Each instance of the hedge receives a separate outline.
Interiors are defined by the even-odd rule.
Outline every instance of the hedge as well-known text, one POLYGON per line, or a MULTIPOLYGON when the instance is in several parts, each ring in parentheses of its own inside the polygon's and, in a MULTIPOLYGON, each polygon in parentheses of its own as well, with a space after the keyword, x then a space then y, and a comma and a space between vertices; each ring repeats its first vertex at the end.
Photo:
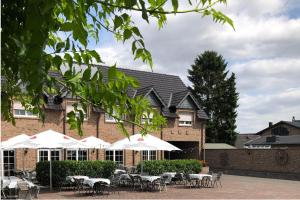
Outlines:
MULTIPOLYGON (((159 175, 165 172, 184 172, 182 173, 191 172, 198 173, 200 172, 202 167, 201 163, 197 160, 193 159, 188 159, 184 160, 160 160, 144 161, 143 164, 143 172, 147 172, 151 175, 159 175)), ((140 173, 140 169, 141 167, 139 163, 137 169, 140 173)))
MULTIPOLYGON (((116 164, 112 161, 104 160, 106 161, 73 161, 67 160, 65 161, 52 161, 52 175, 53 187, 57 187, 65 180, 67 176, 74 175, 83 175, 91 177, 96 177, 107 178, 112 175, 116 168, 116 164)), ((50 177, 49 168, 49 161, 44 161, 42 162, 38 162, 36 166, 37 180, 43 185, 49 185, 49 175, 50 177)))

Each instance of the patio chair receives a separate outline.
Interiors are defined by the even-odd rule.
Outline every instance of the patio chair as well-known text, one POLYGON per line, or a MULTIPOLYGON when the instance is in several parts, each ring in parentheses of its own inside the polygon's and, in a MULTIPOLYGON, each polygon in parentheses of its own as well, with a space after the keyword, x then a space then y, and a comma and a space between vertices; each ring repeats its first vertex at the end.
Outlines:
POLYGON ((91 190, 91 188, 85 185, 84 184, 84 179, 81 178, 79 179, 74 178, 75 183, 76 187, 75 193, 76 191, 80 194, 82 192, 86 192, 91 190))
POLYGON ((110 191, 110 185, 104 182, 100 181, 95 183, 94 182, 93 189, 94 193, 97 194, 104 194, 105 190, 106 191, 108 195, 110 191))
POLYGON ((195 187, 197 184, 197 179, 193 179, 190 177, 190 173, 186 173, 185 176, 185 186, 189 185, 190 189, 191 187, 195 187))
POLYGON ((204 179, 201 180, 201 186, 204 187, 208 187, 210 182, 210 178, 206 176, 202 178, 204 179))
POLYGON ((119 177, 117 177, 113 175, 108 178, 110 181, 110 188, 109 186, 110 192, 114 193, 117 192, 118 192, 119 195, 119 188, 118 190, 119 186, 119 177))
POLYGON ((143 182, 141 177, 139 176, 135 176, 129 175, 131 179, 132 183, 132 189, 135 190, 136 188, 140 190, 144 190, 146 187, 145 188, 145 183, 143 182))
POLYGON ((29 187, 28 183, 27 183, 24 181, 20 181, 17 183, 19 190, 18 195, 18 199, 22 199, 31 200, 32 198, 29 187))
POLYGON ((178 184, 185 184, 185 179, 182 173, 176 173, 174 177, 171 179, 171 183, 178 184))

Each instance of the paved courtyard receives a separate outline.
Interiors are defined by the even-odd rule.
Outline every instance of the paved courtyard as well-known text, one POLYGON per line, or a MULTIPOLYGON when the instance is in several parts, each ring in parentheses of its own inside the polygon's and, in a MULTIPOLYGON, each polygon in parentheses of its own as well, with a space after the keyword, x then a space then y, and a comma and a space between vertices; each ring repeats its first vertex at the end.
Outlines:
POLYGON ((39 199, 69 199, 67 198, 76 199, 98 199, 96 198, 105 199, 247 199, 300 199, 300 181, 295 181, 272 179, 260 178, 241 176, 223 175, 222 180, 223 188, 186 188, 182 186, 168 186, 167 191, 159 192, 147 192, 129 191, 124 189, 118 193, 106 195, 94 196, 78 195, 71 191, 56 192, 48 193, 43 192, 39 195, 39 199))

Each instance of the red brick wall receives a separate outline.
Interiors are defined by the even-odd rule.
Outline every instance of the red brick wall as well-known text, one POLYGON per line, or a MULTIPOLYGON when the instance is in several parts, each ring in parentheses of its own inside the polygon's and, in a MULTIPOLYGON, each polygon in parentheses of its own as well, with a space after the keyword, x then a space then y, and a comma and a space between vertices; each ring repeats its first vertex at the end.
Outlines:
POLYGON ((213 168, 221 169, 226 170, 239 170, 263 172, 284 173, 295 173, 300 174, 300 148, 296 149, 287 149, 283 150, 277 149, 242 149, 210 150, 206 150, 206 160, 209 166, 213 168), (279 152, 286 152, 288 158, 286 163, 278 161, 278 156, 279 152))

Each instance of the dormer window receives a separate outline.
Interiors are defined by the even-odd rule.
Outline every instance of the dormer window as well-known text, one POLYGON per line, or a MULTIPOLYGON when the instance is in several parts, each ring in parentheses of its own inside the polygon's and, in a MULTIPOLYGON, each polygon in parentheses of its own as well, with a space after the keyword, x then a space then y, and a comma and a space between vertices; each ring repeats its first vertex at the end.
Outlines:
POLYGON ((183 112, 178 114, 179 116, 179 126, 192 126, 193 122, 193 113, 191 112, 183 112))
MULTIPOLYGON (((74 107, 73 106, 74 102, 71 103, 70 101, 69 103, 67 103, 66 109, 66 113, 68 113, 72 111, 74 111, 74 107)), ((79 103, 77 107, 78 110, 82 110, 82 111, 84 115, 84 120, 87 120, 88 118, 87 114, 83 109, 79 103)), ((75 113, 77 117, 79 116, 79 112, 78 112, 76 113, 75 113)))
POLYGON ((27 110, 25 110, 25 109, 21 103, 17 101, 13 102, 13 111, 14 117, 19 117, 34 118, 38 118, 38 115, 37 114, 33 114, 33 113, 27 110))
POLYGON ((148 113, 144 112, 146 113, 143 113, 141 121, 142 124, 145 124, 147 122, 149 125, 152 121, 153 117, 153 113, 149 113, 149 116, 148 113))

